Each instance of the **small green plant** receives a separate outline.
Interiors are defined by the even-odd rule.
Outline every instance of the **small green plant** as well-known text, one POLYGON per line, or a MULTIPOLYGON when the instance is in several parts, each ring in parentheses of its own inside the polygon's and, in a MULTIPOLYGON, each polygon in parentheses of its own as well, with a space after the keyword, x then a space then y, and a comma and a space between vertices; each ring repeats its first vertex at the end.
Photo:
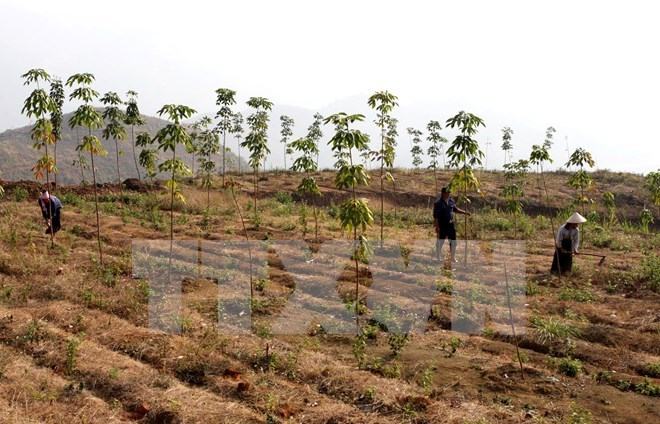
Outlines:
POLYGON ((388 337, 388 342, 391 351, 394 357, 399 357, 403 349, 410 339, 409 333, 391 333, 388 337))
POLYGON ((648 254, 641 260, 640 271, 640 276, 642 280, 646 282, 647 287, 651 290, 657 293, 660 293, 660 256, 653 254, 648 254))
POLYGON ((73 337, 68 340, 66 351, 66 358, 65 371, 67 375, 72 375, 76 368, 78 353, 78 349, 81 342, 77 337, 73 337))
POLYGON ((376 398, 376 388, 372 386, 366 388, 361 398, 368 402, 374 402, 376 398))
POLYGON ((581 407, 574 403, 571 406, 571 410, 568 421, 568 424, 591 424, 592 420, 592 414, 587 410, 581 407))
POLYGON ((357 362, 359 368, 364 368, 366 361, 366 355, 367 339, 365 335, 362 333, 356 336, 353 342, 352 349, 353 354, 357 362))
POLYGON ((644 375, 655 378, 660 378, 660 362, 654 362, 656 363, 651 363, 644 366, 641 371, 644 375))
POLYGON ((434 366, 428 365, 430 366, 425 367, 421 373, 418 380, 418 384, 422 387, 427 394, 431 392, 435 372, 437 368, 434 366))
POLYGON ((550 346, 552 351, 557 344, 564 353, 571 352, 574 343, 573 339, 579 336, 580 332, 578 328, 568 323, 554 317, 543 318, 538 316, 532 316, 530 320, 531 326, 533 328, 535 337, 539 343, 550 346))
POLYGON ((29 192, 25 189, 22 187, 16 187, 13 191, 13 195, 15 203, 16 202, 22 202, 26 200, 29 196, 29 192))
POLYGON ((603 203, 607 210, 608 215, 607 222, 608 226, 613 224, 616 220, 616 208, 615 197, 614 193, 608 191, 608 192, 603 193, 602 200, 603 198, 603 203))
POLYGON ((559 296, 559 300, 566 301, 573 301, 583 303, 591 302, 595 300, 595 296, 590 290, 586 289, 581 289, 568 287, 564 287, 560 292, 559 296))
POLYGON ((43 339, 44 335, 45 335, 41 325, 38 321, 33 319, 29 323, 22 338, 26 342, 37 342, 43 339))
POLYGON ((557 365, 558 371, 563 374, 570 377, 575 377, 581 372, 582 368, 582 362, 576 359, 564 358, 559 360, 557 365))
POLYGON ((640 225, 642 232, 647 233, 649 233, 649 227, 654 223, 654 219, 653 215, 651 211, 645 207, 641 210, 640 217, 640 225))
POLYGON ((444 343, 442 345, 442 349, 445 353, 448 358, 450 358, 454 356, 458 349, 462 344, 462 342, 459 338, 452 336, 449 341, 450 342, 444 343))

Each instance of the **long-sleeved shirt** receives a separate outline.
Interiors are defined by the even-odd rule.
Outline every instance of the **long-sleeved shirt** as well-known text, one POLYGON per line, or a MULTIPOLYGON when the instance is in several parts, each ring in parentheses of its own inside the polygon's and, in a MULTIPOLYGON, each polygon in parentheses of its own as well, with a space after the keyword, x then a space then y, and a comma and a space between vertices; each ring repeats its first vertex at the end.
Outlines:
POLYGON ((43 218, 49 220, 51 215, 55 215, 62 207, 62 202, 56 197, 50 194, 50 200, 47 204, 41 197, 38 201, 38 203, 41 209, 43 218), (50 206, 50 211, 48 210, 50 206))
POLYGON ((433 213, 434 220, 440 224, 446 225, 453 222, 453 215, 456 208, 456 204, 454 200, 450 196, 446 202, 440 197, 434 204, 433 213))
POLYGON ((565 224, 559 228, 557 233, 556 240, 556 248, 562 248, 562 239, 571 239, 573 252, 578 252, 580 240, 579 228, 567 229, 565 224))

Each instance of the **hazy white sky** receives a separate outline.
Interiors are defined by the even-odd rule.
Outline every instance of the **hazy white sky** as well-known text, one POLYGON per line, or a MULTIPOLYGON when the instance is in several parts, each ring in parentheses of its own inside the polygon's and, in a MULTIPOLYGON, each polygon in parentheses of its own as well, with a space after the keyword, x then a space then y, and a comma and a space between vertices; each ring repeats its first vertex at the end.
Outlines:
POLYGON ((105 2, 74 0, 0 0, 0 130, 28 123, 19 111, 27 91, 18 77, 29 68, 42 67, 61 77, 86 70, 97 76, 96 90, 139 91, 143 113, 153 114, 164 103, 185 103, 203 112, 214 111, 214 88, 234 87, 242 101, 253 95, 265 96, 278 103, 316 110, 356 94, 365 98, 375 90, 388 89, 400 97, 401 126, 424 126, 428 119, 443 120, 462 108, 484 117, 489 126, 480 139, 492 141, 493 162, 499 160, 500 128, 513 126, 517 157, 525 156, 532 144, 543 142, 544 129, 551 124, 559 130, 555 156, 565 162, 565 136, 571 148, 582 146, 593 152, 599 168, 645 172, 660 167, 660 146, 655 124, 660 111, 659 4, 653 1, 556 0, 549 2, 522 0, 401 1, 339 0, 324 2, 305 0, 178 1, 116 0, 105 2))

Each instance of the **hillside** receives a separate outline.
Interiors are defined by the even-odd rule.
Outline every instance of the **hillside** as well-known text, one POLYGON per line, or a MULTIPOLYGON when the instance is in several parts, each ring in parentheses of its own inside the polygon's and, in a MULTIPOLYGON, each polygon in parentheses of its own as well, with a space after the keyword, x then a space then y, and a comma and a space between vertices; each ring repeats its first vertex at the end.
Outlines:
MULTIPOLYGON (((32 141, 30 137, 31 126, 25 126, 20 128, 8 130, 0 133, 0 179, 7 180, 32 180, 33 176, 31 170, 40 154, 32 147, 32 141)), ((79 184, 82 178, 80 168, 72 164, 79 154, 74 149, 79 143, 80 138, 84 136, 84 130, 80 128, 72 129, 67 125, 72 113, 64 114, 64 126, 62 140, 58 143, 57 156, 59 173, 58 174, 58 184, 79 184)), ((116 156, 115 145, 112 140, 101 140, 109 154, 105 157, 95 158, 97 173, 97 181, 102 182, 116 182, 116 156)), ((128 138, 120 143, 120 166, 122 179, 137 177, 130 141, 130 128, 127 128, 128 138)), ((145 131, 153 136, 160 129, 166 125, 166 121, 155 117, 143 115, 145 125, 135 128, 135 134, 145 131)), ((229 164, 235 163, 235 156, 230 152, 226 157, 229 164)), ((191 166, 192 159, 190 155, 183 153, 182 158, 191 166)), ((87 181, 91 181, 91 170, 85 170, 85 177, 87 181)), ((101 131, 93 132, 101 139, 101 131)), ((141 175, 145 175, 144 169, 140 169, 141 175)), ((137 148, 136 153, 138 156, 141 150, 137 148)), ((220 159, 215 161, 220 164, 220 159)))
MULTIPOLYGON (((463 265, 463 241, 455 266, 434 258, 429 200, 436 192, 431 172, 396 171, 397 195, 388 195, 385 205, 385 248, 378 248, 378 217, 367 233, 375 248, 356 280, 348 235, 339 225, 336 205, 347 193, 333 189, 331 171, 317 174, 321 189, 318 240, 309 204, 304 205, 294 192, 301 175, 281 172, 264 173, 260 181, 259 218, 253 212, 251 175, 237 176, 236 202, 244 213, 237 213, 231 191, 213 189, 207 210, 207 194, 195 184, 182 184, 187 203, 174 206, 173 291, 162 292, 169 241, 169 197, 165 190, 119 193, 115 185, 100 188, 101 234, 105 263, 98 264, 93 196, 89 187, 62 187, 58 195, 64 200, 63 227, 52 250, 37 218, 36 184, 9 184, 0 205, 0 381, 0 422, 62 422, 75 415, 77 422, 201 423, 321 423, 388 424, 651 423, 660 420, 660 256, 660 235, 633 224, 603 226, 593 220, 584 225, 582 251, 608 255, 604 263, 583 254, 577 258, 573 273, 559 279, 548 273, 553 247, 550 211, 563 209, 571 197, 563 174, 550 175, 551 200, 547 206, 536 197, 530 178, 526 211, 516 232, 511 214, 496 211, 502 174, 483 173, 483 196, 472 205, 469 263, 463 265), (364 338, 356 338, 352 309, 357 295, 363 308, 358 319, 364 338), (418 317, 417 327, 405 336, 395 329, 418 317), (513 240, 513 250, 501 253, 499 240, 513 240), (252 250, 245 249, 244 231, 249 234, 252 250)), ((605 189, 619 192, 620 208, 632 211, 645 200, 636 177, 628 174, 596 173, 593 199, 605 189)), ((376 211, 375 172, 370 186, 359 191, 376 211)))

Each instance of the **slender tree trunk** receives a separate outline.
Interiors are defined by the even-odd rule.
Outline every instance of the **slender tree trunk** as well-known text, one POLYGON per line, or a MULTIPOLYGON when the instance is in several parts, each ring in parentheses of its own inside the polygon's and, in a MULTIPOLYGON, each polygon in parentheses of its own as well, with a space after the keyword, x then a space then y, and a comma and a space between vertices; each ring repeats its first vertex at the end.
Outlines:
POLYGON ((520 366, 521 374, 522 379, 524 379, 524 369, 519 349, 519 345, 518 340, 516 334, 515 327, 513 319, 511 301, 511 297, 508 279, 508 275, 506 263, 504 263, 505 282, 506 286, 507 302, 509 312, 509 316, 513 339, 514 339, 517 357, 520 366))
POLYGON ((226 154, 226 132, 227 131, 223 130, 223 138, 222 159, 222 185, 224 188, 225 184, 226 164, 226 158, 225 160, 226 154))
POLYGON ((82 161, 83 159, 83 157, 79 151, 78 153, 79 161, 78 161, 81 174, 81 184, 85 184, 87 182, 85 181, 84 166, 82 161))
POLYGON ((115 137, 114 141, 116 150, 116 162, 117 172, 118 184, 120 191, 120 193, 123 197, 123 189, 122 185, 120 172, 119 157, 119 148, 118 141, 115 137))
POLYGON ((250 243, 249 236, 243 215, 235 193, 234 185, 231 183, 231 192, 234 203, 241 222, 244 233, 245 239, 246 237, 249 258, 250 294, 250 309, 252 312, 254 293, 253 276, 252 259, 252 255, 250 243))
POLYGON ((384 242, 384 154, 385 124, 383 118, 381 118, 381 153, 380 176, 380 240, 380 247, 383 248, 384 242))
POLYGON ((172 160, 171 182, 170 197, 170 243, 169 250, 168 273, 168 282, 171 283, 171 275, 173 256, 173 226, 174 216, 173 218, 174 211, 175 177, 175 173, 174 164, 176 160, 176 146, 174 146, 172 160))
POLYGON ((313 207, 313 211, 315 223, 315 241, 317 242, 319 241, 318 230, 318 209, 316 205, 316 203, 314 200, 313 207))
MULTIPOLYGON (((96 179, 95 173, 94 154, 90 152, 91 163, 93 178, 94 195, 95 205, 95 209, 97 228, 97 239, 99 251, 99 261, 102 266, 103 264, 103 257, 101 241, 100 234, 100 221, 98 203, 98 197, 96 179)), ((89 133, 91 137, 91 128, 89 133)))
MULTIPOLYGON (((360 333, 359 314, 359 288, 360 284, 359 275, 359 263, 357 242, 358 240, 357 233, 357 229, 358 228, 354 227, 353 235, 354 245, 354 255, 356 279, 355 290, 355 317, 356 321, 357 335, 361 334, 360 333)), ((353 183, 351 189, 352 197, 354 203, 357 199, 356 194, 355 183, 353 183)), ((351 167, 353 166, 352 156, 352 152, 349 148, 349 159, 351 167)))
POLYGON ((139 180, 141 181, 141 176, 138 163, 136 151, 135 147, 134 132, 134 125, 131 125, 131 139, 132 151, 137 174, 139 180))
POLYGON ((257 207, 258 207, 257 203, 258 189, 258 172, 259 166, 257 163, 257 165, 254 169, 254 179, 253 183, 254 187, 254 210, 255 218, 259 217, 258 216, 258 211, 257 207))
MULTIPOLYGON (((57 144, 58 140, 56 138, 54 144, 53 150, 54 148, 54 166, 56 170, 57 168, 57 144)), ((57 181, 57 171, 54 171, 54 182, 56 188, 58 186, 57 181)))
MULTIPOLYGON (((397 216, 397 205, 396 201, 397 197, 396 180, 394 177, 392 177, 392 185, 393 195, 394 203, 393 201, 394 213, 394 217, 396 220, 397 216)), ((394 170, 392 169, 391 171, 393 176, 394 170)))
MULTIPOLYGON (((49 201, 49 205, 48 209, 49 213, 49 224, 51 243, 51 248, 54 248, 54 232, 52 218, 53 218, 52 213, 52 201, 49 201)), ((50 173, 48 167, 46 170, 46 177, 47 183, 46 187, 50 194, 50 180, 49 175, 50 173)), ((48 144, 47 141, 45 144, 46 156, 48 159, 49 155, 48 148, 48 144)))
MULTIPOLYGON (((210 184, 211 183, 207 184, 207 215, 210 209, 210 184)), ((210 181, 211 175, 212 174, 208 173, 207 178, 209 179, 209 183, 210 181)))
MULTIPOLYGON (((550 214, 551 229, 552 239, 552 243, 554 254, 554 259, 556 259, 558 267, 558 278, 561 285, 562 279, 562 272, 561 265, 559 261, 559 253, 557 249, 556 242, 555 228, 554 220, 552 214, 550 214)), ((546 198, 546 202, 549 207, 549 194, 547 186, 544 172, 542 163, 540 164, 541 178, 542 180, 546 198)))
MULTIPOLYGON (((468 215, 464 214, 465 235, 464 248, 464 265, 467 266, 468 248, 468 215)), ((467 162, 464 162, 464 180, 465 178, 464 187, 464 196, 466 207, 466 213, 467 211, 467 173, 466 175, 467 167, 467 162)))
POLYGON ((241 175, 241 161, 240 142, 240 137, 237 137, 237 144, 238 162, 238 174, 241 175))

